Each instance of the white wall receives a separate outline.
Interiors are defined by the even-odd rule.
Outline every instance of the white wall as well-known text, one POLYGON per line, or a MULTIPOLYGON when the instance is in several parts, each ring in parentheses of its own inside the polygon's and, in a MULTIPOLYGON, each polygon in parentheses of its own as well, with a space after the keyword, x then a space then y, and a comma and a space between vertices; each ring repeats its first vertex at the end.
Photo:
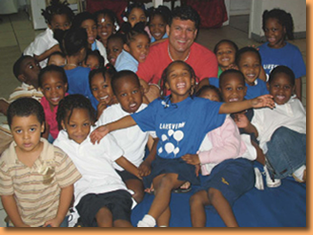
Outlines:
POLYGON ((296 0, 298 1, 292 0, 252 0, 250 19, 249 32, 249 38, 253 38, 257 40, 259 36, 261 39, 264 35, 262 28, 262 15, 265 10, 270 10, 274 8, 278 8, 282 9, 291 14, 293 19, 294 25, 294 33, 296 38, 300 38, 305 37, 306 29, 306 0, 296 0))

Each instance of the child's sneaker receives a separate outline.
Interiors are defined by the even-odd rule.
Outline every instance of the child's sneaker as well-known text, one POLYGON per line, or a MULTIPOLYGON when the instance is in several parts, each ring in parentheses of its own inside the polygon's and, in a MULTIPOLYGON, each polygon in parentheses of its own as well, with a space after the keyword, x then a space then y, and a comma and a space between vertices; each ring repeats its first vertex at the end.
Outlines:
POLYGON ((260 171, 257 167, 254 168, 255 176, 255 188, 257 188, 259 190, 264 190, 264 186, 263 177, 260 171))
POLYGON ((306 182, 306 166, 302 165, 304 166, 302 166, 295 171, 292 175, 294 179, 298 182, 302 183, 306 182))
POLYGON ((264 166, 264 170, 265 174, 267 187, 271 188, 275 188, 280 186, 281 184, 281 180, 279 179, 275 179, 271 177, 269 172, 266 166, 264 166))

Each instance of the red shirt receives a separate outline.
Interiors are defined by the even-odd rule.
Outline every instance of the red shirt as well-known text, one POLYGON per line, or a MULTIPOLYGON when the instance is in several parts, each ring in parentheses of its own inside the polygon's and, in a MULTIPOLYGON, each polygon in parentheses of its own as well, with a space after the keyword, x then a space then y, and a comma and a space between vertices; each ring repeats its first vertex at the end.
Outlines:
MULTIPOLYGON (((142 79, 149 83, 158 84, 161 78, 163 71, 172 61, 168 53, 168 46, 169 42, 167 39, 166 41, 156 44, 150 47, 150 51, 145 62, 139 64, 137 72, 137 75, 142 79)), ((199 44, 194 42, 191 47, 190 53, 188 59, 184 62, 187 62, 194 70, 196 75, 200 81, 205 78, 210 77, 217 77, 218 65, 216 57, 214 53, 205 47, 199 44)))

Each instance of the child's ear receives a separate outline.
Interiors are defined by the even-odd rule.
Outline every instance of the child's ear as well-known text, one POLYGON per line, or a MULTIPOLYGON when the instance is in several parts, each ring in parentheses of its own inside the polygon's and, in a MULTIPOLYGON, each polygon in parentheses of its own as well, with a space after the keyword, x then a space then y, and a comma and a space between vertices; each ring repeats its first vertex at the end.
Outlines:
POLYGON ((165 82, 165 88, 168 90, 170 90, 170 86, 169 86, 168 82, 165 82))
POLYGON ((65 130, 66 129, 65 126, 63 119, 61 122, 62 129, 65 130))
POLYGON ((128 52, 130 51, 130 49, 128 45, 126 44, 124 44, 123 47, 124 50, 128 52))
POLYGON ((68 83, 66 83, 64 84, 65 90, 66 92, 68 88, 68 83))
POLYGON ((27 83, 27 80, 25 76, 23 75, 25 74, 21 74, 19 75, 18 76, 18 80, 22 82, 27 83))
POLYGON ((167 23, 166 27, 166 31, 167 35, 169 35, 170 29, 170 27, 167 23))
POLYGON ((41 133, 44 133, 45 131, 45 122, 43 122, 41 126, 41 133))

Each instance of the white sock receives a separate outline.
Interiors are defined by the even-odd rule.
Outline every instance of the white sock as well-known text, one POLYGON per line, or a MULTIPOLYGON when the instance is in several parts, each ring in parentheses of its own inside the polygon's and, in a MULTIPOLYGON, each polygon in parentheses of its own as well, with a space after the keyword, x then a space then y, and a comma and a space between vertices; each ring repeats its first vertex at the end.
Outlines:
POLYGON ((143 217, 143 219, 138 222, 137 227, 155 227, 156 223, 156 221, 151 215, 147 214, 143 217))
POLYGON ((293 172, 293 175, 299 179, 299 180, 303 180, 303 175, 304 171, 306 168, 305 164, 304 166, 303 164, 302 166, 297 169, 297 170, 293 172))

